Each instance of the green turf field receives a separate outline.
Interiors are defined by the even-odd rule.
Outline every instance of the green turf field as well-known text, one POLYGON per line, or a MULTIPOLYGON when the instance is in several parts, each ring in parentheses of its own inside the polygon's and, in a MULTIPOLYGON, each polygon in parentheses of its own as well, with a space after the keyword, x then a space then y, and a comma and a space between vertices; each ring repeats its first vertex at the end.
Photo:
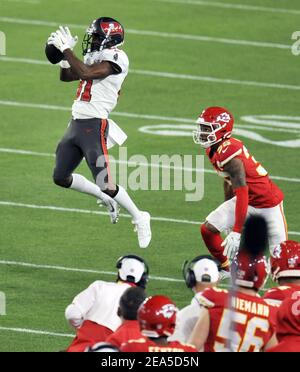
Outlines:
MULTIPOLYGON (((300 98, 299 69, 300 58, 291 53, 291 34, 299 28, 300 5, 298 0, 224 0, 201 2, 191 1, 119 0, 112 1, 86 0, 0 0, 0 30, 6 34, 6 56, 0 57, 0 268, 0 290, 6 294, 6 315, 0 315, 0 351, 54 351, 63 349, 71 338, 48 333, 72 333, 64 318, 64 310, 75 295, 96 279, 113 280, 113 275, 88 271, 113 272, 116 258, 127 253, 141 254, 149 263, 152 276, 170 278, 150 280, 148 294, 164 293, 171 296, 179 306, 185 305, 192 296, 183 284, 169 279, 181 279, 181 265, 184 259, 189 259, 205 251, 195 221, 203 221, 207 214, 223 201, 222 180, 212 173, 205 173, 205 191, 203 200, 196 203, 185 202, 183 191, 129 191, 140 207, 159 219, 152 221, 153 241, 148 250, 139 250, 129 217, 123 217, 117 226, 111 225, 107 216, 72 211, 68 209, 98 211, 95 201, 90 197, 54 186, 52 182, 53 153, 70 117, 70 108, 78 83, 63 84, 58 80, 58 67, 45 64, 44 43, 57 24, 67 24, 81 40, 88 22, 100 16, 111 16, 121 21, 127 31, 124 50, 128 53, 131 71, 124 84, 120 101, 112 117, 128 134, 128 155, 144 154, 149 161, 152 154, 196 154, 200 150, 186 134, 191 130, 188 126, 182 136, 164 136, 140 132, 139 128, 167 124, 175 131, 177 125, 190 125, 204 107, 211 105, 223 105, 234 113, 238 126, 237 137, 243 140, 252 154, 266 167, 286 195, 285 208, 291 239, 298 239, 300 232, 298 212, 300 172, 299 164, 300 130, 299 102, 300 98), (62 207, 66 209, 37 209, 38 206, 62 207), (273 115, 262 123, 260 115, 273 115), (67 272, 66 268, 84 269, 67 272), (26 155, 15 150, 30 151, 26 155), (167 219, 182 220, 173 223, 167 219), (251 122, 243 116, 251 116, 251 122)), ((87 166, 83 162, 78 171, 91 179, 87 166)), ((81 53, 80 44, 75 51, 81 53)), ((117 148, 111 153, 117 156, 117 148)), ((205 160, 205 168, 211 168, 205 160)))

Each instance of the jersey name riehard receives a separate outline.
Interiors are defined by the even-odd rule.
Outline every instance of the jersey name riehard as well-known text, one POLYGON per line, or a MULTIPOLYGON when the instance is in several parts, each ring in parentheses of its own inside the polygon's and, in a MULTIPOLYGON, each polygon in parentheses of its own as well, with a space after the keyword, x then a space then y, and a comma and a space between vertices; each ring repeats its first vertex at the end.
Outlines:
POLYGON ((130 340, 126 343, 122 345, 121 350, 123 352, 197 352, 196 348, 193 345, 185 344, 175 341, 168 342, 168 345, 164 346, 156 344, 155 342, 143 336, 142 338, 134 340, 130 340))
POLYGON ((90 286, 75 297, 72 303, 78 308, 79 308, 85 320, 89 320, 106 327, 114 331, 121 325, 121 320, 117 314, 120 298, 126 289, 131 287, 131 285, 126 283, 114 283, 102 281, 96 281, 90 285, 90 286))
POLYGON ((220 176, 227 178, 229 175, 224 171, 224 167, 231 159, 236 158, 242 160, 245 170, 246 176, 246 180, 249 190, 249 205, 250 205, 256 208, 270 208, 274 207, 283 201, 284 196, 283 193, 278 186, 273 183, 268 176, 268 172, 264 169, 260 163, 255 160, 253 156, 251 156, 242 141, 232 138, 231 139, 223 141, 213 155, 211 157, 210 154, 211 148, 207 149, 206 151, 209 158, 214 167, 220 176))
POLYGON ((201 304, 209 310, 210 326, 209 335, 204 347, 204 351, 209 352, 223 352, 227 351, 242 352, 257 352, 261 351, 273 335, 273 328, 269 321, 270 311, 270 307, 263 299, 258 296, 251 296, 237 291, 233 297, 231 297, 231 309, 229 309, 229 295, 228 291, 215 288, 209 288, 199 295, 198 299, 201 304))
POLYGON ((94 52, 86 54, 84 58, 84 63, 90 65, 104 61, 109 61, 118 66, 121 70, 121 72, 117 74, 113 74, 103 79, 87 80, 80 80, 79 86, 77 90, 77 96, 72 107, 72 115, 74 119, 78 119, 99 118, 106 119, 117 104, 118 97, 122 84, 128 73, 129 61, 125 52, 116 48, 109 49, 105 49, 100 52, 94 52))

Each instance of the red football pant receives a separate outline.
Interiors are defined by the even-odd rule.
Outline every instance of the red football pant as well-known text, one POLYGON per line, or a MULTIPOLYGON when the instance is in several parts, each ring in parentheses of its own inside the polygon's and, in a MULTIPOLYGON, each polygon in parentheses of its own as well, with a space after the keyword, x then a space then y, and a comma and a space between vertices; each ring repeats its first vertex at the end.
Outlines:
POLYGON ((226 256, 223 255, 224 248, 221 245, 223 241, 222 237, 221 237, 220 233, 215 233, 211 231, 207 228, 205 224, 202 224, 200 227, 201 234, 204 241, 211 255, 219 261, 221 265, 221 268, 225 270, 229 268, 229 262, 226 256))
POLYGON ((76 336, 70 346, 68 347, 67 352, 84 352, 87 347, 95 344, 99 342, 105 341, 108 336, 114 332, 106 327, 91 321, 87 320, 83 322, 81 327, 77 329, 76 336))

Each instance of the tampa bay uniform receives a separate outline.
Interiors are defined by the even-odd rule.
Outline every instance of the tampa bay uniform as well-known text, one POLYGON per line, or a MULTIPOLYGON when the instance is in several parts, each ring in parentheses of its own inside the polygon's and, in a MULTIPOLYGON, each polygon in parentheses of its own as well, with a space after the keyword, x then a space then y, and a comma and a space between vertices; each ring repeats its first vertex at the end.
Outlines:
POLYGON ((110 113, 116 106, 122 85, 128 73, 129 61, 125 52, 116 47, 112 47, 97 51, 87 53, 84 57, 84 64, 91 65, 105 61, 109 61, 115 72, 104 79, 84 80, 80 80, 76 96, 72 108, 72 118, 65 134, 58 146, 56 153, 56 166, 54 172, 55 178, 64 179, 68 177, 80 163, 84 156, 95 180, 103 167, 107 169, 107 173, 106 182, 107 182, 109 175, 107 144, 107 139, 109 127, 108 117, 110 113), (104 164, 97 164, 97 160, 102 155, 105 159, 104 164))

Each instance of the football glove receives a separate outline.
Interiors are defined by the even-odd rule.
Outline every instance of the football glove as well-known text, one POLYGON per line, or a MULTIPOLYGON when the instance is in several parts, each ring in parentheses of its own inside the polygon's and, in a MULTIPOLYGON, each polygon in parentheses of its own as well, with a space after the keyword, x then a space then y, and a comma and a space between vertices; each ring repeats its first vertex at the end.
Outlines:
POLYGON ((78 40, 78 36, 72 37, 72 36, 68 27, 63 28, 65 27, 60 26, 60 29, 55 32, 56 33, 51 33, 50 37, 48 39, 48 44, 53 45, 59 50, 63 53, 66 49, 70 49, 72 50, 75 46, 78 40))
POLYGON ((78 36, 72 36, 70 30, 67 26, 63 27, 64 26, 60 26, 59 29, 64 37, 68 40, 68 44, 69 44, 71 50, 73 50, 76 45, 78 41, 78 36))
POLYGON ((232 231, 234 232, 230 232, 228 236, 226 237, 221 245, 224 247, 224 251, 223 254, 231 261, 232 261, 238 251, 240 243, 241 235, 240 233, 236 232, 232 231))

